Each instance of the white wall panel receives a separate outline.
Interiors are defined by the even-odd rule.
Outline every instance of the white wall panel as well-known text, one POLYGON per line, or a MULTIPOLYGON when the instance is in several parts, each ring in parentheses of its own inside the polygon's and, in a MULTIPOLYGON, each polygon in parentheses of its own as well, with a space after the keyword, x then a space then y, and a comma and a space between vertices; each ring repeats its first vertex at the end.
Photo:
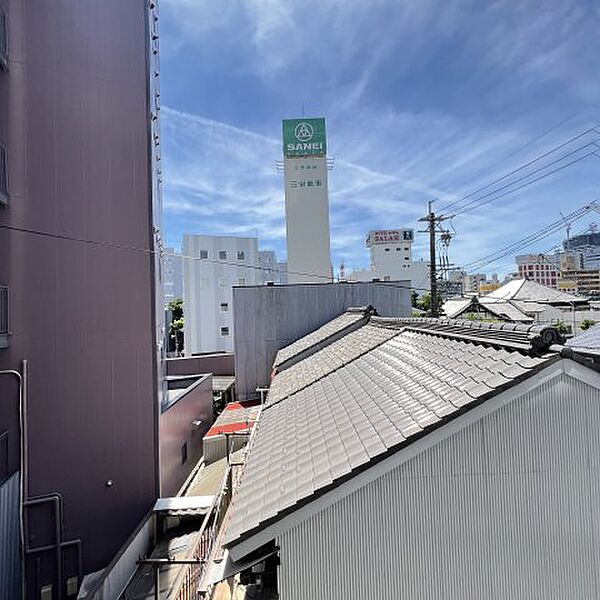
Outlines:
POLYGON ((478 421, 284 533, 276 540, 281 549, 279 581, 281 600, 323 600, 363 598, 468 599, 545 598, 600 598, 599 578, 600 488, 598 481, 600 457, 600 391, 563 374, 478 421))

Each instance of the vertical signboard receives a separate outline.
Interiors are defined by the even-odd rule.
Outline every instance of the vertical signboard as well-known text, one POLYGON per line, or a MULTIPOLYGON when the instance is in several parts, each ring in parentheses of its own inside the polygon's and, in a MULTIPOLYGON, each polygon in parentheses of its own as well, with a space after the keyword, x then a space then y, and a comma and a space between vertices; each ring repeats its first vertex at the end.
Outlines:
POLYGON ((291 119, 283 121, 283 152, 285 158, 309 156, 319 156, 321 157, 326 155, 326 143, 325 118, 312 118, 310 119, 291 119))

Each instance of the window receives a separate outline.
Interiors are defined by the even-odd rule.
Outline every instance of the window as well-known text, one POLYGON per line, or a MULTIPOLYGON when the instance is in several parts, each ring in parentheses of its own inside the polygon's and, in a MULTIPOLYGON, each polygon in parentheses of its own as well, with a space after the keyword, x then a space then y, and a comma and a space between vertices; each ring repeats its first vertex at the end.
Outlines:
POLYGON ((390 248, 385 248, 385 250, 384 248, 385 252, 389 252, 390 250, 390 248))
POLYGON ((246 284, 246 278, 239 278, 238 281, 238 285, 241 286, 245 286, 246 284))
POLYGON ((229 283, 227 279, 225 278, 219 278, 219 286, 223 288, 228 286, 229 283))
POLYGON ((7 32, 8 28, 7 23, 7 19, 6 15, 2 9, 0 9, 0 69, 6 70, 8 67, 8 37, 7 32))
POLYGON ((219 260, 226 260, 227 258, 227 252, 223 250, 220 250, 218 256, 219 256, 219 260))
POLYGON ((5 148, 0 144, 0 205, 2 204, 6 205, 8 202, 8 174, 7 153, 5 148))
POLYGON ((404 259, 404 260, 408 261, 409 259, 410 258, 405 256, 404 259))
POLYGON ((200 259, 208 259, 209 255, 207 250, 200 250, 200 259))
POLYGON ((397 246, 396 251, 401 251, 401 249, 402 248, 398 247, 397 246))
POLYGON ((243 251, 238 251, 237 254, 237 259, 242 261, 245 260, 245 252, 243 251))
POLYGON ((228 326, 224 326, 220 328, 220 333, 222 337, 229 336, 229 328, 228 326))
POLYGON ((221 312, 228 312, 228 304, 227 302, 223 302, 221 303, 220 304, 220 308, 221 312))
POLYGON ((181 463, 184 464, 187 460, 188 456, 188 452, 187 443, 186 441, 181 447, 181 463))

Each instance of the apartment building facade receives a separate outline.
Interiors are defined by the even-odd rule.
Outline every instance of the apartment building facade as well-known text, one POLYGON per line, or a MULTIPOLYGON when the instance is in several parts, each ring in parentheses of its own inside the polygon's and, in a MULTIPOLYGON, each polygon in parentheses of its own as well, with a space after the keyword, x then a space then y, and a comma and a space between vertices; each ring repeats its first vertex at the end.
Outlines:
POLYGON ((262 268, 259 261, 258 241, 256 237, 213 236, 207 235, 184 235, 182 247, 184 282, 184 331, 185 345, 184 350, 186 355, 219 351, 233 351, 234 346, 233 293, 233 287, 240 286, 260 285, 262 268))
POLYGON ((84 574, 103 569, 152 505, 159 491, 158 423, 163 323, 155 317, 161 301, 156 250, 160 227, 160 162, 157 17, 155 1, 60 0, 0 0, 0 505, 0 597, 19 597, 22 580, 28 598, 74 598, 84 574), (24 571, 19 568, 19 512, 23 511, 24 571))
POLYGON ((518 275, 518 279, 527 279, 556 289, 560 278, 560 255, 530 254, 525 255, 519 255, 514 258, 517 265, 518 275))

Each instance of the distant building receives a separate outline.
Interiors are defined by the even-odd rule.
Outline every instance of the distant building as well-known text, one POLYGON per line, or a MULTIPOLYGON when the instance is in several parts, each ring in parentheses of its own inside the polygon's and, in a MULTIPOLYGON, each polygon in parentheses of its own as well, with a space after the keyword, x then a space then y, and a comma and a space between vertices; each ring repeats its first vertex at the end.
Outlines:
POLYGON ((525 255, 519 255, 515 257, 519 278, 529 280, 556 289, 560 275, 560 254, 547 255, 543 254, 529 254, 525 255))
POLYGON ((600 232, 594 231, 590 232, 574 236, 564 242, 564 247, 566 251, 577 252, 581 254, 582 258, 582 269, 600 269, 600 232))
POLYGON ((235 372, 237 393, 240 400, 255 399, 258 395, 256 391, 258 387, 268 387, 271 378, 273 362, 278 351, 300 337, 317 329, 327 322, 345 312, 349 307, 374 306, 383 316, 409 316, 411 312, 409 284, 406 280, 388 283, 358 282, 354 283, 302 284, 282 286, 266 286, 262 285, 234 289, 235 372))
POLYGON ((289 283, 329 283, 332 279, 330 248, 328 173, 325 119, 321 118, 283 120, 283 168, 285 187, 285 202, 287 257, 289 268, 289 283))
POLYGON ((287 273, 287 263, 278 261, 275 251, 269 250, 259 250, 259 262, 261 269, 260 273, 261 283, 266 284, 270 283, 281 284, 285 284, 288 282, 287 273))
POLYGON ((422 260, 414 261, 412 255, 412 244, 414 240, 414 229, 395 229, 393 230, 380 230, 370 231, 366 239, 366 245, 369 249, 371 262, 370 269, 356 270, 348 274, 347 281, 387 281, 410 280, 411 286, 421 293, 430 289, 429 262, 422 260))
POLYGON ((173 248, 166 248, 163 260, 163 282, 165 305, 173 300, 178 299, 182 299, 183 295, 183 272, 181 255, 177 253, 173 248))
POLYGON ((184 305, 184 351, 186 355, 208 352, 233 350, 234 321, 233 316, 233 286, 253 286, 262 284, 257 237, 212 236, 206 235, 184 235, 182 250, 186 258, 183 265, 184 283, 183 295, 184 305))

